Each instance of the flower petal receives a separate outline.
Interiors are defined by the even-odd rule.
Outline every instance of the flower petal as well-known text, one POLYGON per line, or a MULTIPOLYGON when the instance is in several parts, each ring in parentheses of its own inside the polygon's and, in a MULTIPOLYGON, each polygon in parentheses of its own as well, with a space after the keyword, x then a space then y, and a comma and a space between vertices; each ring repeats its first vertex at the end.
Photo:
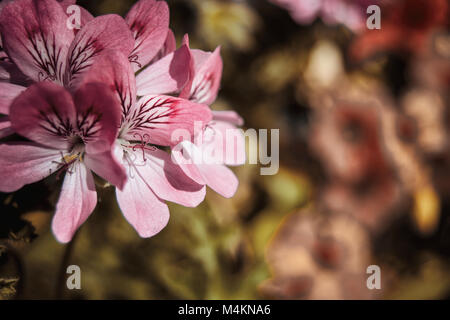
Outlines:
POLYGON ((214 102, 217 96, 220 85, 222 74, 223 64, 220 55, 220 46, 213 52, 206 52, 199 50, 191 50, 191 54, 193 58, 194 64, 193 68, 194 68, 193 75, 191 69, 191 81, 185 87, 180 94, 180 97, 188 99, 194 102, 207 104, 209 105, 214 102))
POLYGON ((98 175, 113 185, 119 188, 119 189, 123 189, 127 179, 127 175, 125 169, 114 157, 112 151, 106 151, 106 152, 95 154, 87 154, 84 159, 85 165, 98 175))
POLYGON ((74 95, 74 100, 77 112, 76 130, 83 138, 86 148, 86 153, 91 154, 101 153, 110 150, 117 137, 121 116, 119 104, 112 91, 106 85, 99 83, 89 83, 81 87, 74 95))
POLYGON ((60 167, 59 162, 61 158, 60 151, 44 147, 33 143, 22 142, 0 144, 0 178, 0 192, 12 192, 17 190, 25 185, 39 181, 45 178, 54 172, 60 167))
POLYGON ((226 198, 230 198, 233 197, 237 190, 239 182, 233 171, 224 165, 210 164, 203 164, 197 165, 199 170, 202 174, 207 185, 216 192, 226 198))
POLYGON ((56 238, 59 242, 66 243, 70 241, 78 228, 85 222, 95 208, 97 201, 97 196, 94 181, 91 172, 87 169, 85 165, 78 161, 73 164, 71 169, 66 173, 58 202, 56 208, 56 212, 53 218, 52 225, 52 230, 56 238))
POLYGON ((203 147, 208 150, 211 150, 212 155, 218 165, 219 164, 233 165, 235 166, 244 164, 246 160, 245 138, 241 130, 237 128, 233 125, 227 122, 213 120, 205 130, 203 137, 203 147))
POLYGON ((163 46, 149 64, 152 64, 166 56, 176 50, 176 41, 175 36, 172 30, 170 29, 169 28, 166 39, 163 45, 163 46))
POLYGON ((122 114, 122 119, 125 119, 135 102, 136 98, 136 86, 134 73, 127 57, 119 52, 108 50, 101 58, 95 59, 95 62, 91 69, 78 79, 74 85, 74 87, 78 87, 85 83, 98 82, 105 84, 113 90, 120 105, 119 107, 122 114))
POLYGON ((27 87, 33 83, 33 81, 20 71, 20 69, 12 62, 8 58, 4 60, 0 57, 0 81, 3 81, 27 87))
POLYGON ((97 17, 85 25, 77 34, 72 44, 69 49, 66 84, 71 87, 74 80, 90 68, 97 57, 101 57, 106 50, 114 50, 128 56, 133 49, 134 41, 131 32, 123 19, 117 15, 111 14, 97 17))
POLYGON ((11 135, 15 132, 14 131, 11 126, 11 121, 10 123, 9 117, 5 116, 0 118, 0 139, 11 135))
POLYGON ((175 133, 182 131, 192 136, 196 125, 200 131, 208 123, 212 116, 208 106, 193 103, 186 100, 173 97, 159 95, 161 96, 146 96, 141 98, 132 109, 128 116, 124 125, 123 134, 122 138, 129 140, 146 140, 141 139, 143 135, 148 134, 148 142, 154 144, 163 146, 176 145, 179 141, 179 137, 173 136, 175 133))
POLYGON ((227 198, 232 197, 236 192, 239 182, 234 173, 224 165, 212 163, 210 163, 204 159, 201 149, 189 141, 183 141, 173 149, 173 161, 178 164, 185 174, 198 183, 207 185, 216 192, 227 198))
POLYGON ((23 136, 33 141, 52 148, 63 150, 68 148, 69 144, 66 138, 76 126, 76 111, 70 93, 62 87, 50 82, 41 82, 33 85, 19 95, 13 102, 10 107, 10 118, 14 131, 23 136))
POLYGON ((228 110, 224 111, 212 111, 213 116, 213 120, 220 121, 228 122, 229 123, 237 126, 241 126, 244 124, 244 120, 239 115, 239 114, 234 111, 228 110))
POLYGON ((176 92, 183 88, 189 79, 191 55, 187 46, 183 45, 176 51, 167 55, 160 60, 142 70, 136 77, 137 94, 141 96, 153 94, 164 94, 176 92))
MULTIPOLYGON (((180 204, 189 207, 195 207, 203 201, 205 196, 205 187, 196 183, 184 174, 180 167, 173 163, 168 153, 162 150, 156 149, 147 149, 142 152, 138 150, 134 152, 130 150, 127 157, 127 161, 133 161, 127 166, 131 166, 153 191, 159 198, 180 204)), ((135 179, 138 177, 130 177, 130 179, 135 179)))
POLYGON ((78 14, 78 11, 74 10, 78 10, 73 7, 74 6, 78 7, 80 18, 79 21, 71 21, 69 22, 75 23, 79 22, 78 28, 74 28, 73 32, 77 33, 81 28, 94 19, 94 15, 93 17, 87 10, 82 7, 78 5, 76 5, 76 1, 68 0, 62 0, 64 1, 59 1, 64 11, 68 17, 68 18, 73 17, 74 14, 78 14))
POLYGON ((167 3, 163 1, 149 0, 140 0, 130 10, 125 19, 134 35, 135 43, 134 49, 130 55, 130 60, 133 64, 134 70, 137 71, 146 65, 153 59, 165 42, 168 34, 169 26, 169 9, 167 3))
POLYGON ((66 23, 67 17, 61 6, 56 1, 50 0, 24 0, 20 1, 15 1, 5 6, 1 12, 0 19, 0 29, 4 47, 8 55, 21 71, 35 81, 42 81, 47 79, 62 83, 66 66, 66 60, 68 49, 74 37, 73 32, 67 28, 66 23))
POLYGON ((12 102, 20 93, 26 89, 25 87, 8 83, 4 83, 0 82, 0 114, 9 114, 9 108, 12 102))
POLYGON ((129 179, 122 191, 116 188, 116 194, 118 203, 123 214, 126 219, 136 230, 140 236, 145 238, 153 236, 160 232, 167 224, 169 219, 169 210, 166 204, 158 198, 139 176, 133 179, 129 179))

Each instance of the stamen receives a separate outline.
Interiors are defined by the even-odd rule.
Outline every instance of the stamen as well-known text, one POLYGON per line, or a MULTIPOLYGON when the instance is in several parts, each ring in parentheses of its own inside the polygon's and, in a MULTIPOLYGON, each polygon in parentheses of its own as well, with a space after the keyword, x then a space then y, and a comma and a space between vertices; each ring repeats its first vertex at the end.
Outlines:
POLYGON ((43 73, 45 72, 40 71, 38 74, 38 81, 41 82, 48 80, 55 81, 56 81, 56 76, 48 74, 43 73))
POLYGON ((212 130, 212 133, 209 137, 210 139, 203 141, 206 142, 210 142, 214 141, 214 138, 217 133, 217 129, 212 126, 216 123, 213 121, 209 122, 211 123, 206 124, 203 130, 203 137, 205 137, 205 134, 207 129, 212 130))
POLYGON ((139 133, 134 133, 133 135, 136 139, 138 141, 141 143, 132 145, 128 145, 120 144, 124 147, 131 148, 135 153, 137 149, 143 150, 142 151, 142 153, 143 161, 146 162, 145 151, 154 151, 158 148, 151 146, 147 145, 149 144, 150 136, 147 134, 142 135, 139 133))
POLYGON ((58 181, 63 171, 67 171, 70 175, 73 172, 69 170, 70 166, 78 160, 81 162, 83 161, 83 154, 79 152, 74 154, 66 155, 64 155, 61 151, 61 157, 63 162, 53 161, 51 162, 57 164, 61 166, 56 170, 57 174, 56 178, 58 181))
POLYGON ((134 55, 130 55, 129 58, 130 63, 133 63, 138 64, 136 65, 140 68, 142 68, 142 66, 138 61, 139 58, 138 54, 132 54, 134 55))

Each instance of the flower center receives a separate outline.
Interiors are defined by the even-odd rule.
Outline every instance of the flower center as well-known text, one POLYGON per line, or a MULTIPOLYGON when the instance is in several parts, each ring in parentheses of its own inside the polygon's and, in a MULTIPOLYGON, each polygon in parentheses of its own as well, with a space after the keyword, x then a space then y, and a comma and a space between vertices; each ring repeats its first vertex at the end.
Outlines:
POLYGON ((61 151, 61 161, 52 161, 60 166, 56 170, 57 172, 57 178, 58 180, 62 172, 67 171, 71 173, 69 169, 76 161, 82 162, 84 154, 85 146, 83 139, 77 135, 68 137, 68 140, 71 146, 69 152, 65 154, 61 151))

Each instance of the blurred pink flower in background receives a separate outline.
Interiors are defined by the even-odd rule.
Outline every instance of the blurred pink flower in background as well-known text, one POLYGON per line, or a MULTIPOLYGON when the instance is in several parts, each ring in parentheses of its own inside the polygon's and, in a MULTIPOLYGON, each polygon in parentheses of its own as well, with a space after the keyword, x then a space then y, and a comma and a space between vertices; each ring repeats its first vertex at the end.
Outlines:
POLYGON ((415 54, 424 52, 427 47, 427 40, 433 31, 437 30, 446 26, 448 18, 448 12, 449 8, 447 0, 391 0, 380 2, 382 17, 382 25, 380 30, 366 30, 355 39, 350 48, 350 57, 357 61, 367 58, 377 53, 384 51, 393 51, 411 53, 415 54))
POLYGON ((375 293, 367 289, 365 271, 372 259, 370 250, 371 240, 365 228, 352 218, 346 215, 330 211, 324 215, 318 210, 301 210, 287 216, 268 245, 266 253, 266 258, 270 268, 272 277, 263 283, 260 288, 264 296, 277 299, 372 299, 380 292, 375 293))
MULTIPOLYGON (((323 188, 321 195, 321 201, 331 210, 350 214, 375 233, 381 232, 396 215, 397 210, 402 204, 404 194, 400 182, 395 174, 395 166, 386 143, 386 135, 391 132, 387 130, 386 114, 396 115, 395 110, 388 95, 382 89, 374 87, 370 90, 344 85, 345 81, 341 80, 335 94, 322 92, 320 98, 313 102, 314 110, 309 141, 311 149, 317 156, 326 171, 328 179, 323 188)), ((405 135, 410 132, 405 128, 405 135)), ((393 133, 396 137, 398 132, 393 133)))
POLYGON ((270 1, 288 10, 294 20, 300 24, 311 24, 316 18, 320 17, 326 24, 330 25, 343 24, 353 31, 359 31, 365 26, 366 16, 366 8, 374 1, 366 0, 272 0, 270 1))

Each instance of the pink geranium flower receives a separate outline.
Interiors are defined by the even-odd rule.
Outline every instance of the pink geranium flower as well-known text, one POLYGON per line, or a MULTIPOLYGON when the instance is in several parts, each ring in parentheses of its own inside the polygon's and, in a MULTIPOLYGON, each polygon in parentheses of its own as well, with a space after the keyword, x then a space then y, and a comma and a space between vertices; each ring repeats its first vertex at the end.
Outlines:
POLYGON ((117 200, 124 215, 142 237, 149 237, 155 235, 168 223, 169 211, 163 200, 174 202, 191 207, 197 206, 204 199, 205 193, 204 187, 196 183, 186 176, 180 168, 172 162, 168 153, 157 147, 172 146, 179 141, 172 141, 173 132, 180 129, 193 133, 195 121, 207 124, 211 118, 211 114, 207 106, 195 103, 179 98, 162 94, 155 94, 155 92, 167 93, 179 90, 177 83, 174 79, 169 79, 168 69, 171 61, 185 60, 189 68, 189 52, 185 46, 148 67, 154 70, 151 77, 146 77, 147 69, 144 70, 135 78, 132 66, 126 57, 117 53, 111 53, 111 61, 117 62, 113 64, 106 60, 94 67, 104 72, 92 72, 83 80, 89 82, 94 81, 109 82, 115 88, 116 96, 121 105, 122 118, 114 154, 126 169, 128 177, 127 182, 122 190, 116 189, 117 200))
POLYGON ((121 107, 122 118, 114 154, 126 169, 128 179, 123 189, 116 189, 117 200, 125 217, 142 237, 151 237, 164 228, 169 218, 169 210, 164 201, 171 201, 185 206, 194 207, 204 200, 205 188, 191 179, 175 164, 171 161, 170 154, 160 148, 173 146, 180 141, 173 141, 173 132, 181 129, 193 135, 195 122, 199 122, 205 125, 211 120, 211 112, 207 106, 169 95, 178 92, 185 86, 189 79, 191 57, 189 48, 184 44, 176 51, 174 35, 169 28, 169 9, 164 1, 142 0, 135 4, 125 18, 134 36, 135 45, 133 51, 128 56, 109 50, 105 57, 94 66, 90 72, 80 79, 79 85, 92 82, 102 82, 113 88, 121 107))
POLYGON ((0 145, 0 192, 13 192, 25 185, 38 181, 56 172, 60 173, 66 171, 61 193, 57 204, 52 226, 53 231, 57 239, 62 242, 68 242, 81 224, 85 221, 95 208, 97 200, 92 171, 120 188, 125 185, 126 177, 124 169, 113 157, 111 148, 115 141, 120 121, 120 114, 116 99, 108 88, 100 84, 88 84, 81 87, 72 95, 63 87, 51 82, 44 82, 33 85, 16 98, 10 108, 10 118, 13 130, 32 142, 8 142, 0 145))
MULTIPOLYGON (((134 44, 133 38, 127 25, 121 17, 116 15, 107 15, 94 18, 84 10, 81 11, 82 28, 78 31, 67 27, 67 16, 65 8, 76 2, 72 1, 63 1, 59 3, 54 0, 16 0, 5 5, 2 9, 0 15, 0 31, 4 50, 0 64, 0 114, 8 115, 9 106, 14 98, 33 82, 50 81, 64 86, 72 91, 76 89, 75 82, 93 65, 95 60, 101 60, 103 53, 108 49, 117 51, 127 55, 133 50, 134 44)), ((0 137, 6 136, 12 132, 8 117, 3 117, 0 127, 0 137)))
MULTIPOLYGON (((174 132, 181 130, 188 132, 191 139, 194 135, 194 125, 199 122, 202 131, 213 116, 208 106, 175 96, 184 88, 197 86, 191 80, 193 62, 190 49, 184 43, 177 51, 174 37, 168 26, 169 16, 167 4, 163 1, 140 0, 130 11, 124 20, 115 16, 99 17, 87 23, 74 37, 69 48, 64 45, 53 45, 57 38, 52 30, 58 29, 58 25, 50 27, 45 22, 41 27, 50 33, 50 53, 44 56, 46 63, 36 66, 35 57, 25 45, 20 48, 21 37, 6 39, 5 46, 10 57, 19 56, 17 66, 34 81, 53 81, 68 87, 72 91, 89 86, 93 83, 102 83, 112 90, 115 96, 115 103, 111 103, 109 109, 120 114, 113 148, 116 160, 105 162, 102 168, 91 168, 86 160, 93 156, 87 150, 83 158, 77 157, 78 153, 66 158, 72 167, 79 166, 82 158, 87 166, 118 187, 116 191, 119 205, 126 218, 142 237, 149 237, 159 232, 167 223, 169 216, 168 208, 164 200, 175 202, 187 206, 197 206, 205 197, 205 187, 189 178, 180 167, 171 161, 170 156, 163 148, 174 146, 181 141, 174 139, 174 132), (101 172, 115 167, 119 161, 123 166, 128 180, 123 186, 110 176, 101 172), (16 49, 21 55, 9 54, 16 49), (34 60, 27 64, 22 61, 28 59, 34 60), (60 54, 69 58, 60 60, 60 54), (43 73, 47 75, 45 79, 40 78, 43 73)), ((65 233, 57 231, 64 228, 64 223, 54 223, 54 231, 60 241, 68 241, 76 229, 93 209, 91 200, 88 207, 72 211, 73 217, 67 214, 65 219, 74 219, 80 223, 68 223, 65 233)), ((56 11, 55 0, 43 0, 56 11)), ((33 140, 24 130, 17 133, 33 140)), ((3 190, 15 189, 7 184, 3 190)), ((19 108, 15 107, 11 109, 11 117, 14 111, 19 108)), ((52 15, 52 24, 58 15, 52 15)), ((3 161, 9 164, 7 156, 3 161)), ((100 100, 103 92, 98 92, 100 100)), ((25 37, 25 43, 31 37, 25 37)), ((21 95, 14 103, 21 100, 21 95)), ((13 120, 12 129, 16 128, 13 120)), ((37 20, 42 24, 43 18, 37 20)), ((47 11, 43 10, 44 18, 47 11)), ((58 221, 57 214, 54 221, 58 221)))

